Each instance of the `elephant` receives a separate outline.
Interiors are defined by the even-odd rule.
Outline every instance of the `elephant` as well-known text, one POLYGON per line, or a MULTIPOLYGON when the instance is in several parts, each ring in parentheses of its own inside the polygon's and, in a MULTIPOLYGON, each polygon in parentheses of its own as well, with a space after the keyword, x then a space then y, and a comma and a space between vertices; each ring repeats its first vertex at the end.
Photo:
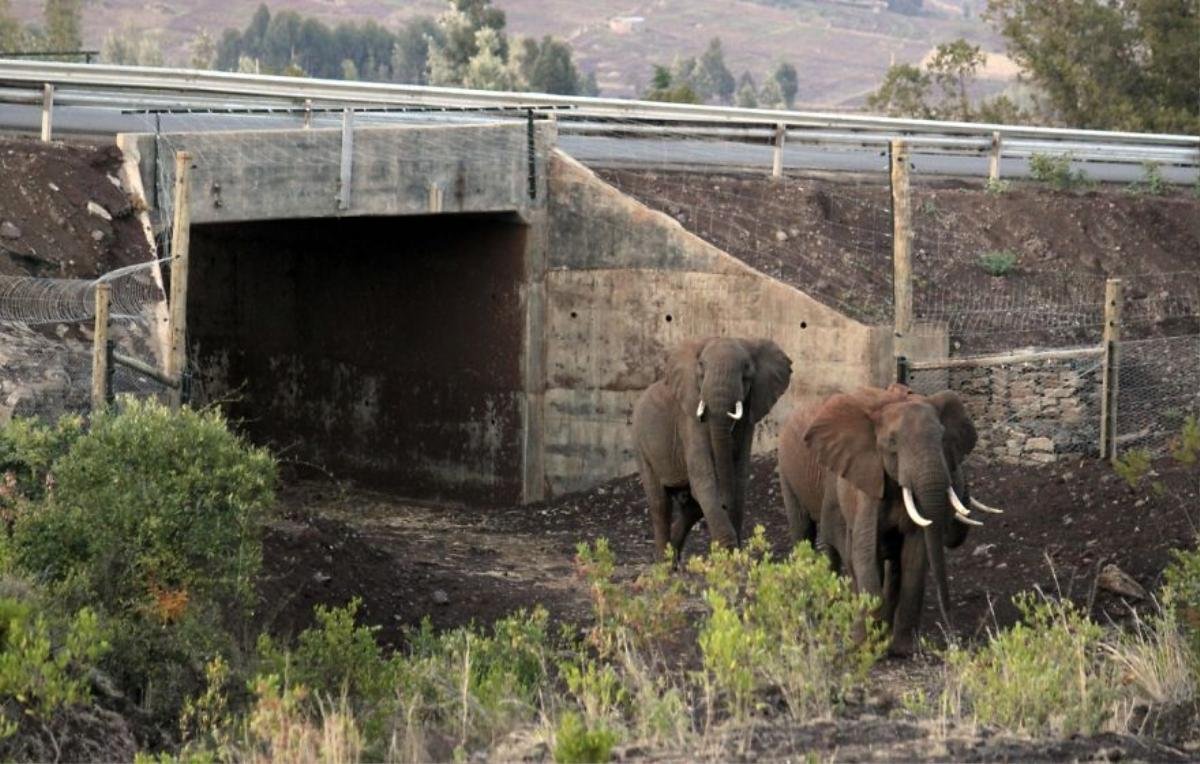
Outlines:
POLYGON ((741 544, 743 513, 754 426, 765 417, 790 384, 792 361, 773 340, 758 338, 713 337, 682 342, 668 354, 665 378, 655 382, 642 393, 633 410, 633 427, 641 482, 647 496, 656 552, 661 559, 670 541, 676 565, 690 529, 703 516, 714 542, 729 549, 741 544))
POLYGON ((881 597, 880 619, 891 628, 890 653, 901 657, 912 653, 922 608, 927 569, 932 571, 940 614, 948 632, 952 628, 944 549, 962 545, 970 525, 981 525, 964 501, 981 512, 1001 512, 969 496, 962 463, 976 444, 976 430, 959 396, 948 390, 924 397, 898 384, 885 389, 866 387, 796 409, 782 428, 778 453, 779 480, 793 544, 806 540, 824 551, 835 571, 845 567, 857 591, 881 597))

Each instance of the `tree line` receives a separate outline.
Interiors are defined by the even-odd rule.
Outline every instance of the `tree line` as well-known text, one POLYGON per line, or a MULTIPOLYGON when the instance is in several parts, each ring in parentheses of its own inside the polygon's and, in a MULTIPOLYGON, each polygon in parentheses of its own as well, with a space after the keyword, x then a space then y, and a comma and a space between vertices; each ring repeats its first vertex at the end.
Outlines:
POLYGON ((44 0, 42 22, 23 26, 12 13, 10 0, 0 0, 0 51, 12 53, 79 51, 82 47, 81 0, 44 0))
POLYGON ((1005 39, 1008 54, 1022 68, 1022 83, 1030 93, 1022 99, 1004 94, 981 101, 970 96, 971 87, 986 59, 981 49, 961 38, 938 46, 924 68, 908 64, 893 65, 878 89, 866 100, 869 108, 895 116, 992 122, 1049 124, 1085 128, 1182 133, 1200 133, 1200 0, 1128 0, 1116 3, 1105 0, 988 0, 985 17, 1005 39))
POLYGON ((659 64, 654 65, 651 84, 642 94, 642 99, 688 103, 716 102, 750 108, 793 108, 798 87, 798 73, 792 64, 781 61, 764 77, 762 85, 758 86, 751 72, 745 71, 736 79, 725 62, 720 37, 714 37, 699 57, 677 58, 670 67, 659 64))

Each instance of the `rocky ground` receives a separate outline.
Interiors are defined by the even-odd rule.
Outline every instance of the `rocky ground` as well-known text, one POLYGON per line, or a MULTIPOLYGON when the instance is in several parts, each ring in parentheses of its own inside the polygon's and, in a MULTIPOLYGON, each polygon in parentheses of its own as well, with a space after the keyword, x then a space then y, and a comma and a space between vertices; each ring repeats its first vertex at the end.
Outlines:
MULTIPOLYGON (((151 260, 153 256, 132 200, 118 179, 122 155, 114 145, 46 144, 28 139, 1 139, 0 144, 0 423, 14 416, 57 415, 67 411, 82 411, 89 405, 92 330, 87 317, 91 315, 93 296, 86 282, 122 267, 151 260)), ((147 320, 115 319, 112 332, 122 351, 147 359, 153 358, 147 320)), ((153 294, 157 290, 144 281, 135 287, 129 277, 113 286, 120 293, 153 294)), ((121 371, 116 382, 120 389, 145 388, 147 381, 121 371)))

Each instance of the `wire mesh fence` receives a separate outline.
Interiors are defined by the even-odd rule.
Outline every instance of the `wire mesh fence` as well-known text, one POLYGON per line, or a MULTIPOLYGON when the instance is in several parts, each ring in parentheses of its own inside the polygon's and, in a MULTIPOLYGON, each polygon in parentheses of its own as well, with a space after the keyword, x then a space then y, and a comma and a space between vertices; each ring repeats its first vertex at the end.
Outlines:
POLYGON ((1132 449, 1143 448, 1157 456, 1176 445, 1187 420, 1200 418, 1200 335, 1182 335, 1121 342, 1118 355, 1118 385, 1114 421, 1114 435, 1118 454, 1132 449))

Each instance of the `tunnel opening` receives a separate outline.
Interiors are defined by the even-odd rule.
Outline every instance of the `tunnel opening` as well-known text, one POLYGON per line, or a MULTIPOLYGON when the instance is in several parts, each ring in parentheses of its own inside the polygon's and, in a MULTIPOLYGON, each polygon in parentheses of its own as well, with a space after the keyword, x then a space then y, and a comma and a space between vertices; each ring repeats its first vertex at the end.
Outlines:
POLYGON ((194 401, 220 402, 254 442, 270 446, 282 457, 318 465, 333 474, 416 499, 486 503, 519 501, 521 494, 523 304, 521 297, 527 228, 515 215, 435 215, 415 217, 315 219, 194 225, 192 229, 188 308, 189 357, 194 369, 194 401))

